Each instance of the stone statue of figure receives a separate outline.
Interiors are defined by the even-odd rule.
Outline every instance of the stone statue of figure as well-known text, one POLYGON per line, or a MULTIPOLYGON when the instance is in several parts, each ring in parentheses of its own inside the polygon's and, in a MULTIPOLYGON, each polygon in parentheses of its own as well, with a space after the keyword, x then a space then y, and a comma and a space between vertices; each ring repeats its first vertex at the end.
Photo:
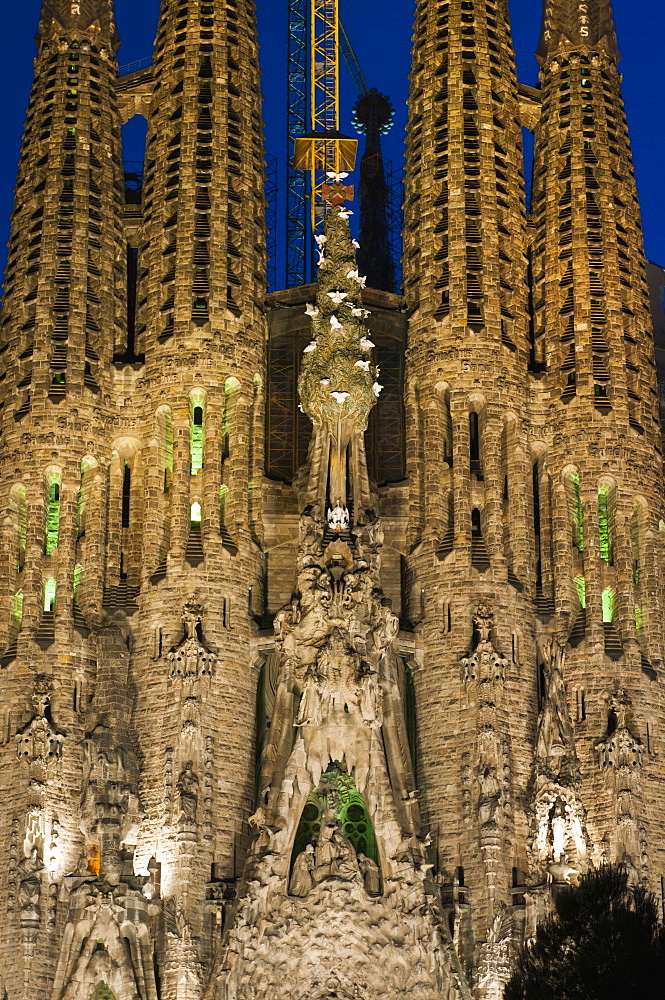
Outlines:
POLYGON ((333 835, 338 826, 334 811, 329 811, 325 816, 321 824, 320 832, 315 851, 315 870, 314 879, 317 884, 331 874, 332 863, 337 858, 337 849, 333 839, 333 835))
POLYGON ((39 904, 41 892, 41 874, 45 867, 39 855, 38 847, 33 846, 29 856, 22 859, 17 866, 19 878, 19 897, 22 913, 27 916, 39 917, 39 904))
POLYGON ((322 720, 322 697, 320 679, 314 671, 310 671, 307 675, 303 691, 295 724, 297 726, 309 725, 314 726, 320 725, 322 720))
POLYGON ((550 812, 550 824, 552 835, 552 848, 553 860, 557 862, 561 861, 565 856, 564 848, 565 844, 565 834, 567 823, 567 815, 566 804, 560 795, 555 801, 550 812))
POLYGON ((316 863, 313 844, 308 844, 303 852, 298 855, 294 864, 289 890, 291 895, 302 898, 306 897, 314 886, 313 872, 316 863))
POLYGON ((363 877, 364 885, 367 893, 371 896, 379 896, 381 893, 381 885, 380 874, 378 865, 371 859, 360 852, 357 856, 358 867, 363 877))
POLYGON ((479 820, 482 828, 496 822, 496 816, 499 808, 500 798, 500 785, 496 775, 496 768, 491 766, 486 766, 480 776, 479 781, 480 787, 479 820))
POLYGON ((540 651, 545 667, 546 697, 539 722, 536 749, 537 756, 542 760, 547 760, 551 757, 560 757, 564 754, 573 752, 573 729, 568 712, 563 674, 565 651, 564 645, 549 636, 540 641, 540 651))
POLYGON ((356 852, 352 844, 344 835, 338 827, 333 830, 332 841, 336 854, 332 861, 331 868, 331 875, 345 881, 360 881, 360 872, 356 856, 356 852))
POLYGON ((181 773, 177 783, 177 787, 180 797, 181 816, 186 819, 195 821, 198 802, 198 787, 199 783, 198 778, 193 770, 193 763, 190 759, 187 763, 185 768, 181 773))

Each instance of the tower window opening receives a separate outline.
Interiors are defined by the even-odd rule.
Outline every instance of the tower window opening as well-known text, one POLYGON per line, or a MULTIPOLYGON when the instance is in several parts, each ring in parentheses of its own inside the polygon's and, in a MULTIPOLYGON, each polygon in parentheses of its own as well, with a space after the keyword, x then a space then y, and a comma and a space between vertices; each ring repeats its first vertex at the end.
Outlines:
POLYGON ((192 527, 200 528, 201 523, 202 519, 202 510, 200 502, 195 502, 191 504, 190 518, 190 522, 192 527))
POLYGON ((583 575, 575 578, 574 582, 581 608, 585 609, 587 605, 586 588, 586 581, 583 575))
POLYGON ((14 619, 19 626, 22 624, 23 614, 24 595, 22 590, 18 590, 13 596, 12 603, 12 611, 14 619))
POLYGON ((49 578, 45 581, 43 595, 44 595, 43 606, 43 610, 46 612, 53 612, 55 607, 56 589, 56 580, 53 578, 49 578))
POLYGON ((482 532, 481 517, 480 513, 477 508, 472 511, 472 537, 482 537, 482 532))
POLYGON ((131 471, 129 465, 125 463, 123 477, 122 502, 122 511, 121 524, 122 528, 129 528, 130 524, 131 492, 131 471))
POLYGON ((598 510, 600 553, 601 559, 608 565, 612 565, 613 560, 611 530, 610 525, 609 498, 609 491, 607 487, 601 486, 598 491, 598 510))
POLYGON ((46 537, 46 554, 50 554, 58 546, 59 534, 60 512, 60 486, 58 482, 55 482, 50 485, 47 512, 46 537))
POLYGON ((479 420, 477 412, 471 412, 469 416, 470 454, 470 470, 472 475, 478 480, 482 480, 481 454, 480 443, 479 420))
POLYGON ((203 467, 204 416, 203 405, 195 405, 192 410, 190 425, 190 470, 192 475, 196 475, 203 467))
POLYGON ((602 618, 604 623, 608 623, 614 621, 615 603, 615 593, 612 589, 608 588, 602 591, 602 618))

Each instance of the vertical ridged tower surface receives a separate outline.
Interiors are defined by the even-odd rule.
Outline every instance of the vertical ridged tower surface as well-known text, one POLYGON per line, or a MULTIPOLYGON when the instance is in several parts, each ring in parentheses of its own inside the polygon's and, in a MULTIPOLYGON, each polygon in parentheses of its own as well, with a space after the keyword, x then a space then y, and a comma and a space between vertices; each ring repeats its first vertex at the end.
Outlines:
POLYGON ((136 681, 139 692, 135 722, 145 763, 144 807, 147 811, 137 853, 145 864, 159 843, 163 893, 188 896, 182 904, 197 934, 201 934, 202 894, 214 863, 219 876, 233 879, 237 870, 243 825, 251 809, 256 674, 249 645, 253 612, 260 611, 260 479, 262 468, 262 399, 266 335, 262 307, 265 265, 262 128, 254 5, 247 0, 162 4, 155 47, 153 97, 149 113, 143 198, 144 224, 138 251, 137 350, 146 356, 129 414, 142 430, 135 441, 123 442, 132 471, 142 468, 144 494, 132 516, 133 533, 143 538, 138 562, 131 568, 141 589, 141 617, 136 636, 136 681), (170 672, 164 658, 183 635, 179 611, 191 597, 198 603, 205 643, 217 656, 204 705, 175 667, 170 672), (197 845, 178 831, 177 780, 190 759, 200 784, 201 821, 205 796, 205 839, 197 845), (155 714, 156 700, 165 710, 155 714))
POLYGON ((3 388, 1 464, 3 506, 2 609, 3 673, 1 798, 2 894, 14 916, 2 925, 2 973, 9 995, 22 996, 24 988, 44 996, 54 973, 54 926, 58 884, 82 850, 78 804, 84 755, 83 690, 90 689, 96 662, 96 642, 88 633, 101 621, 103 538, 100 516, 112 410, 111 361, 125 311, 122 162, 115 90, 117 40, 111 0, 83 3, 45 2, 38 31, 34 82, 26 122, 16 191, 2 320, 2 372, 3 388), (21 873, 34 848, 46 867, 39 906, 31 908, 21 873))
POLYGON ((587 830, 594 858, 625 862, 643 878, 662 871, 662 768, 654 757, 654 737, 663 727, 663 699, 655 668, 662 664, 662 468, 656 372, 640 213, 617 64, 619 55, 610 2, 595 0, 586 4, 546 3, 540 48, 542 112, 536 131, 533 197, 535 232, 533 251, 534 353, 547 371, 540 385, 550 404, 534 419, 533 435, 548 443, 539 456, 543 576, 570 633, 565 672, 570 701, 577 707, 576 746, 582 769, 581 799, 587 812, 587 830), (621 740, 640 763, 632 768, 616 759, 621 740))
POLYGON ((405 243, 405 293, 410 316, 406 392, 410 497, 408 542, 410 617, 418 624, 419 668, 416 674, 419 721, 419 767, 424 811, 436 842, 438 864, 450 871, 458 868, 475 888, 472 899, 473 927, 465 926, 466 946, 483 937, 498 904, 510 902, 510 871, 515 864, 512 845, 525 836, 524 819, 512 796, 529 778, 528 755, 512 755, 511 742, 523 747, 534 721, 529 692, 535 656, 530 598, 535 590, 527 498, 526 379, 528 352, 526 221, 515 65, 506 3, 469 4, 454 0, 449 3, 419 2, 416 11, 407 152, 405 243), (508 670, 462 670, 459 659, 472 641, 473 616, 481 606, 500 653, 513 656, 508 670))

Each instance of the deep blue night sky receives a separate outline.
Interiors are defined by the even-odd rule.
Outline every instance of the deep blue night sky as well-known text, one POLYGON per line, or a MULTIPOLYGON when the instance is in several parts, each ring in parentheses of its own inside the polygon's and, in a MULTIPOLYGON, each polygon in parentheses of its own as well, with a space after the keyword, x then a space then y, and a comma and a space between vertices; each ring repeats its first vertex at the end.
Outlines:
MULTIPOLYGON (((663 74, 663 53, 665 38, 665 3, 661 0, 615 0, 615 14, 623 58, 624 90, 642 206, 647 255, 657 263, 665 264, 665 184, 663 178, 665 162, 665 78, 663 74)), ((390 96, 398 113, 395 128, 386 141, 386 155, 399 164, 402 154, 413 3, 408 0, 340 0, 340 10, 368 83, 390 96)), ((6 238, 24 113, 31 81, 34 34, 41 0, 29 0, 20 4, 4 1, 0 15, 0 27, 5 43, 0 69, 0 87, 5 96, 3 142, 0 148, 0 268, 4 267, 6 238)), ((263 83, 268 151, 279 159, 281 170, 285 159, 284 119, 286 98, 285 63, 287 0, 258 0, 261 30, 263 83)), ((116 0, 117 17, 123 42, 119 58, 121 65, 150 56, 160 0, 116 0)), ((540 0, 509 0, 521 81, 533 85, 537 71, 533 54, 539 37, 540 0)), ((347 119, 356 96, 345 72, 343 85, 344 131, 352 132, 347 119)), ((130 126, 126 133, 126 159, 138 159, 137 126, 130 126)))

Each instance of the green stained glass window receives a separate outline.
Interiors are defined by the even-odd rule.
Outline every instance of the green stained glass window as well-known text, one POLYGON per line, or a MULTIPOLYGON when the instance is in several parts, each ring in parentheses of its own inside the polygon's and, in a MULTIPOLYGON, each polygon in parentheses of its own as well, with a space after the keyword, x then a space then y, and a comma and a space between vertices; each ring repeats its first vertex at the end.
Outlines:
POLYGON ((22 623, 23 615, 23 606, 24 598, 23 591, 19 590, 13 595, 12 604, 13 615, 16 621, 19 625, 22 623))
POLYGON ((598 513, 599 529, 600 557, 606 564, 611 565, 612 561, 610 524, 608 503, 609 497, 607 488, 600 487, 598 493, 598 513))
POLYGON ((636 629, 639 633, 643 629, 644 623, 644 615, 642 609, 636 605, 635 609, 635 619, 636 629))
POLYGON ((49 488, 49 495, 47 511, 46 536, 46 554, 51 553, 58 545, 60 513, 60 484, 54 481, 49 488))
POLYGON ((303 810, 296 834, 292 857, 292 861, 311 843, 315 843, 318 837, 323 816, 330 808, 334 809, 344 835, 352 844, 356 852, 365 855, 378 863, 377 842, 370 816, 362 796, 355 786, 353 777, 347 774, 344 765, 337 762, 329 767, 321 779, 319 787, 310 794, 303 810))
POLYGON ((614 621, 615 599, 615 594, 613 590, 608 588, 602 592, 602 610, 603 622, 608 623, 614 621))
POLYGON ((190 423, 190 470, 192 475, 197 474, 199 470, 203 468, 204 417, 203 407, 200 405, 193 406, 190 423))

